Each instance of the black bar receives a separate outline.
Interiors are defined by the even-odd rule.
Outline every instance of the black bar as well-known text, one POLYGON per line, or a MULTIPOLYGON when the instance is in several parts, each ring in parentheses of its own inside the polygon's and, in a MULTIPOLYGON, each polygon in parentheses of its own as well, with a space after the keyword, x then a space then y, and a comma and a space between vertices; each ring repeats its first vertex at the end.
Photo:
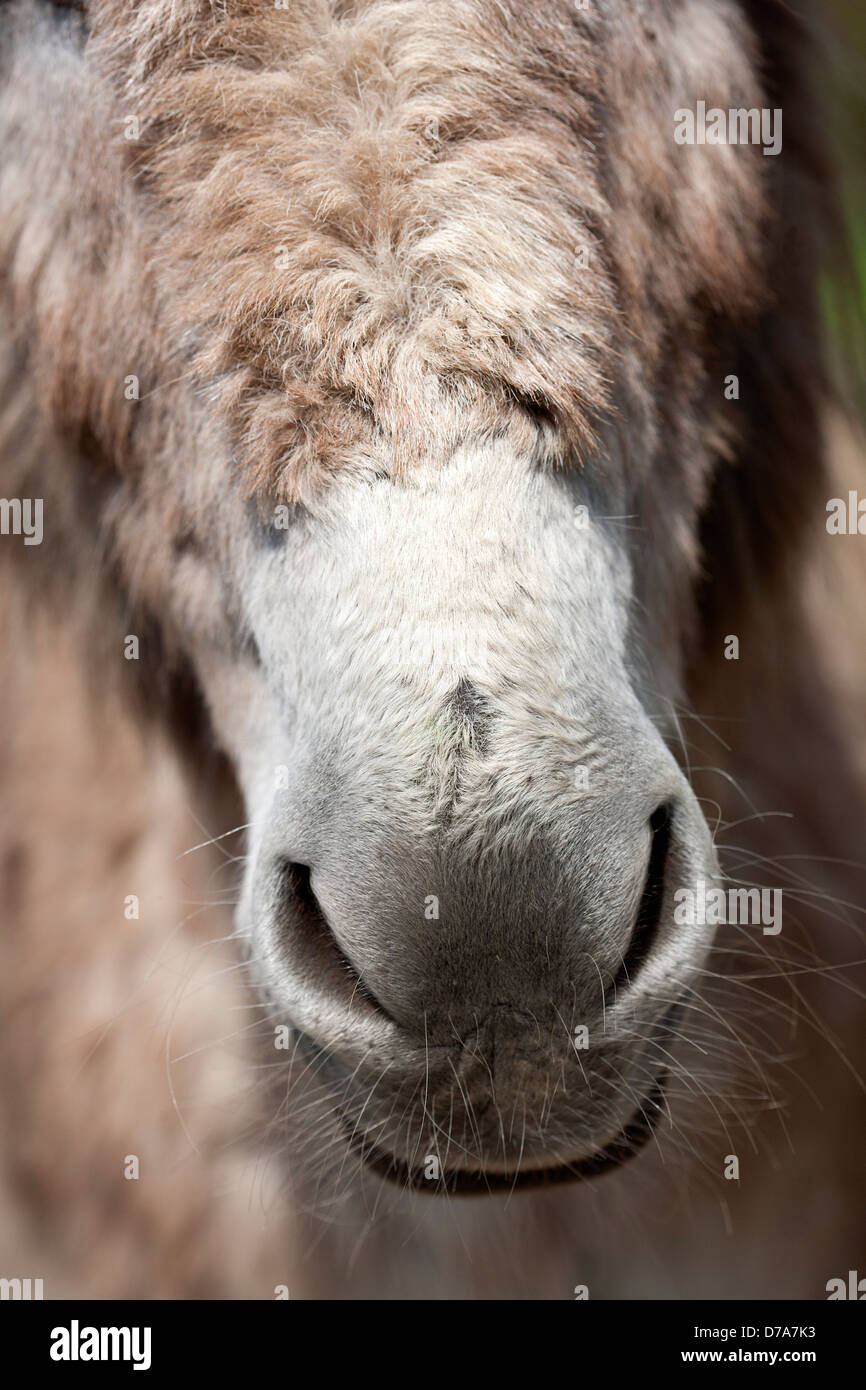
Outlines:
POLYGON ((417 1316, 410 1304, 379 1309, 370 1304, 275 1300, 271 1302, 5 1302, 0 1305, 0 1324, 6 1361, 58 1380, 99 1374, 153 1376, 190 1371, 228 1375, 264 1368, 293 1380, 326 1374, 331 1381, 340 1360, 373 1375, 381 1368, 392 1378, 399 1359, 403 1374, 438 1380, 464 1377, 475 1364, 488 1371, 504 1353, 508 1370, 514 1351, 542 1368, 558 1355, 580 1381, 606 1367, 617 1373, 706 1367, 763 1366, 766 1370, 793 1365, 819 1373, 823 1380, 856 1368, 863 1343, 864 1314, 841 1301, 645 1302, 575 1301, 565 1308, 525 1302, 507 1314, 506 1335, 493 1344, 485 1334, 488 1315, 498 1324, 498 1313, 458 1302, 426 1304, 409 1345, 403 1339, 417 1316), (91 1350, 128 1355, 126 1360, 81 1358, 91 1350), (54 1353, 79 1354, 79 1360, 53 1359, 54 1353), (133 1371, 133 1357, 143 1364, 140 1372, 133 1371), (101 1328, 119 1330, 102 1339, 101 1328), (559 1349, 554 1342, 557 1333, 565 1339, 559 1349), (545 1341, 534 1340, 543 1329, 545 1341))

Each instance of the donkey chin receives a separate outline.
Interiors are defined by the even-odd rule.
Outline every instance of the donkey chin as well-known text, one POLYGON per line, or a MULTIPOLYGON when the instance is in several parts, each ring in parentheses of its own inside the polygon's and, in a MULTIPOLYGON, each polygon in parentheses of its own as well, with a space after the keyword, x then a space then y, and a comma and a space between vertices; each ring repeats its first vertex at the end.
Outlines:
POLYGON ((331 489, 325 514, 301 510, 284 539, 250 534, 239 562, 256 660, 241 686, 211 673, 207 683, 216 720, 239 768, 251 829, 238 921, 258 988, 327 1105, 333 1130, 362 1166, 424 1192, 485 1192, 587 1176, 624 1161, 646 1141, 664 1105, 665 1067, 709 944, 707 927, 674 925, 675 890, 716 876, 707 822, 634 681, 628 564, 604 524, 577 525, 579 484, 488 450, 406 482, 347 480, 331 489))

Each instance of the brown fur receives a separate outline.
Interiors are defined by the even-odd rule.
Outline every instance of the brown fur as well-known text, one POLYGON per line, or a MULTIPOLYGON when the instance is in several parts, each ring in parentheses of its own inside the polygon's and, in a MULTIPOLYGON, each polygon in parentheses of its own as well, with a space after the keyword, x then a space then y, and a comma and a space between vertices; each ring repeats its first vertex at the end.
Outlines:
MULTIPOLYGON (((668 137, 678 91, 702 90, 719 100, 761 96, 751 39, 742 21, 702 4, 687 4, 652 28, 629 8, 606 29, 565 2, 539 12, 499 5, 357 5, 330 19, 327 5, 234 6, 230 15, 199 4, 93 5, 87 145, 72 155, 68 178, 82 193, 70 215, 112 225, 91 265, 68 265, 39 208, 13 203, 4 223, 13 285, 34 296, 41 327, 32 365, 67 428, 86 421, 107 454, 150 457, 129 435, 129 416, 109 386, 122 359, 138 365, 148 398, 182 371, 226 413, 255 483, 298 497, 348 460, 402 467, 434 437, 444 453, 468 433, 515 427, 524 441, 541 414, 544 452, 563 459, 588 449, 599 413, 639 352, 641 366, 676 391, 670 348, 686 364, 722 305, 729 324, 749 314, 759 296, 759 229, 767 164, 753 147, 719 149, 712 182, 695 150, 680 151, 668 137), (127 342, 107 344, 96 328, 108 302, 127 342), (33 252, 36 217, 43 219, 35 246, 50 248, 57 270, 46 285, 44 256, 33 252), (141 140, 124 142, 119 110, 141 120, 141 140), (591 253, 590 274, 575 274, 574 255, 584 245, 591 253), (118 207, 105 201, 113 181, 125 193, 118 207), (460 57, 440 68, 441 47, 460 57), (99 160, 81 165, 99 138, 99 160)), ((640 382, 644 416, 658 394, 640 382)))

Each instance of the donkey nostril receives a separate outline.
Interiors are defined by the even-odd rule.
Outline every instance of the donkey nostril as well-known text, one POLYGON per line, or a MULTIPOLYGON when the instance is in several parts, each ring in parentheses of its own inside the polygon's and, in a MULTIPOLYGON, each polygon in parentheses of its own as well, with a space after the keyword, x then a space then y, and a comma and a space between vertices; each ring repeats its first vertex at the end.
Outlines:
POLYGON ((310 866, 285 860, 281 868, 286 912, 303 935, 307 946, 315 949, 320 957, 330 965, 337 963, 349 978, 353 986, 353 998, 362 998, 381 1013, 386 1013, 336 939, 312 887, 310 866))
POLYGON ((311 871, 308 865, 296 863, 285 863, 283 870, 286 890, 292 894, 296 908, 303 913, 304 917, 327 929, 325 918, 311 885, 311 871))
POLYGON ((621 968, 614 982, 613 989, 633 983, 651 951, 657 937, 663 900, 665 871, 670 847, 671 829, 671 809, 666 803, 657 808, 650 819, 651 841, 648 866, 641 900, 635 922, 621 968))

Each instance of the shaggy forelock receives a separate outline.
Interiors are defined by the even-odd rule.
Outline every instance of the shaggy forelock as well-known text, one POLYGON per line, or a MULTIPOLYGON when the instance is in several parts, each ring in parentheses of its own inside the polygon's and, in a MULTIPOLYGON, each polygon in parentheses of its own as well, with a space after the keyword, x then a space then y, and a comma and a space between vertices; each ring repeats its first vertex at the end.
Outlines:
POLYGON ((260 4, 217 6, 162 0, 137 5, 95 0, 88 57, 115 88, 124 114, 138 113, 142 138, 126 146, 152 234, 152 264, 159 273, 176 348, 237 433, 250 486, 301 498, 341 465, 398 473, 420 456, 447 456, 465 437, 512 431, 516 446, 556 460, 586 457, 613 384, 632 388, 640 411, 672 340, 682 361, 701 326, 700 297, 709 295, 734 316, 755 299, 755 225, 761 209, 760 162, 751 149, 714 150, 714 166, 672 142, 673 110, 697 92, 724 101, 760 98, 741 16, 734 6, 691 0, 673 10, 624 6, 581 9, 563 0, 537 5, 471 0, 292 4, 286 11, 260 4))

